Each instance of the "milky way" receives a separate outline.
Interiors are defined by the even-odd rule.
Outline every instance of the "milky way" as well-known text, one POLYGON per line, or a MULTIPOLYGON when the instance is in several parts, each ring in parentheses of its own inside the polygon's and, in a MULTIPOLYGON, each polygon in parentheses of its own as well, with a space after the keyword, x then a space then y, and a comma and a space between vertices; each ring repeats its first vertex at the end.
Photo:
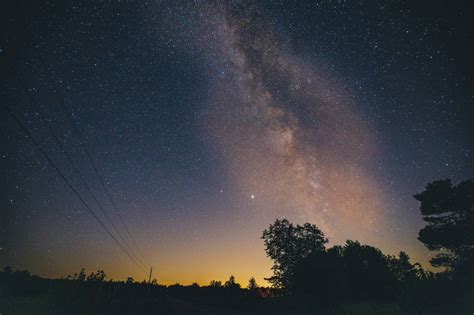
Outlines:
POLYGON ((270 222, 277 217, 289 217, 301 221, 308 220, 317 224, 333 240, 339 241, 349 237, 362 237, 373 236, 380 228, 385 216, 384 195, 373 173, 368 170, 377 151, 373 139, 373 132, 358 115, 350 95, 323 66, 296 54, 274 37, 271 26, 251 7, 210 10, 205 21, 213 21, 212 27, 208 27, 206 47, 201 47, 214 63, 220 80, 210 87, 209 108, 209 117, 206 121, 206 131, 212 135, 222 155, 228 174, 244 193, 256 199, 251 210, 260 213, 262 218, 270 222))

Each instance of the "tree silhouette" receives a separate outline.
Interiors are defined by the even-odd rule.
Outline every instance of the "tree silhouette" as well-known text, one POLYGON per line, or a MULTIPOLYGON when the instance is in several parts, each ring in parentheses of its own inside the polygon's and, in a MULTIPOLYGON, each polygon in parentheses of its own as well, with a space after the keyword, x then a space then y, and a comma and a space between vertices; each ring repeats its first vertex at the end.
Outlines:
POLYGON ((340 300, 347 299, 385 298, 393 295, 397 286, 397 280, 390 270, 387 257, 377 248, 367 245, 362 245, 356 241, 347 240, 345 246, 335 246, 325 251, 314 252, 303 259, 295 266, 292 282, 292 293, 298 296, 307 296, 314 302, 321 304, 330 303, 340 300))
POLYGON ((92 282, 103 282, 105 279, 106 275, 104 271, 102 270, 98 270, 96 273, 92 272, 91 273, 87 278, 87 281, 92 282))
POLYGON ((228 281, 225 282, 224 287, 232 289, 238 289, 240 288, 240 284, 236 283, 235 278, 233 275, 231 275, 228 281))
POLYGON ((85 281, 86 279, 86 275, 85 270, 86 269, 82 268, 77 276, 77 280, 81 281, 85 281))
POLYGON ((428 223, 424 228, 420 230, 418 239, 425 244, 428 249, 440 252, 433 258, 430 261, 433 266, 443 266, 451 270, 458 268, 465 268, 469 265, 471 273, 474 260, 474 180, 466 180, 454 186, 449 179, 431 182, 427 185, 424 191, 414 196, 420 203, 420 209, 424 220, 428 223))
POLYGON ((258 285, 254 277, 251 277, 249 280, 249 282, 247 288, 250 290, 254 290, 258 288, 258 285))
POLYGON ((330 303, 347 294, 348 289, 347 284, 347 277, 343 259, 340 251, 341 247, 337 246, 330 249, 326 252, 315 252, 302 259, 294 268, 294 273, 292 281, 292 288, 291 292, 295 295, 300 297, 309 296, 316 302, 321 303, 330 303))
POLYGON ((221 288, 222 286, 222 285, 221 281, 211 280, 210 284, 209 285, 210 287, 217 288, 221 288))
POLYGON ((310 254, 316 252, 323 252, 325 249, 325 245, 328 241, 320 230, 316 226, 309 223, 295 226, 286 219, 281 220, 277 219, 269 228, 264 230, 262 236, 266 249, 266 254, 274 261, 273 270, 274 276, 267 279, 273 286, 283 288, 287 290, 291 288, 291 281, 294 267, 297 263, 310 254))
POLYGON ((387 257, 377 248, 367 245, 362 245, 357 241, 348 240, 342 249, 342 253, 346 270, 347 279, 350 288, 354 291, 354 295, 362 297, 378 297, 387 296, 391 294, 396 285, 396 279, 390 270, 387 257))
POLYGON ((404 282, 412 282, 417 279, 420 275, 421 265, 417 263, 412 265, 410 262, 410 258, 406 252, 401 251, 398 257, 392 256, 388 256, 388 260, 389 266, 391 271, 399 281, 404 282))

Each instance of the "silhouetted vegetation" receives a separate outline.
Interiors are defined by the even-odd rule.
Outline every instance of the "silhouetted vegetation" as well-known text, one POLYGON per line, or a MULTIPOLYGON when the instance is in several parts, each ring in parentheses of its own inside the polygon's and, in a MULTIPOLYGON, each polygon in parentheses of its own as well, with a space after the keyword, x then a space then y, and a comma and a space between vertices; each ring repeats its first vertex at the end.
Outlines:
POLYGON ((424 191, 414 196, 421 203, 420 210, 427 225, 419 232, 419 238, 435 255, 431 262, 433 266, 444 267, 443 271, 435 273, 423 269, 420 264, 411 262, 409 255, 402 251, 397 255, 387 255, 377 248, 348 239, 345 244, 326 248, 328 241, 320 230, 313 224, 295 225, 285 219, 277 220, 263 231, 262 235, 268 256, 273 260, 273 276, 268 279, 273 288, 259 287, 254 278, 249 279, 247 287, 243 289, 232 274, 226 282, 213 280, 206 286, 200 286, 196 283, 188 286, 177 284, 169 286, 159 285, 155 279, 150 282, 137 282, 130 277, 123 281, 108 280, 103 269, 87 274, 85 269, 61 279, 44 279, 6 266, 0 274, 0 314, 7 314, 177 314, 415 314, 471 314, 474 310, 474 262, 473 258, 474 236, 474 180, 465 181, 454 187, 448 179, 429 183, 424 191))
MULTIPOLYGON (((309 251, 296 252, 284 275, 288 277, 282 285, 278 284, 282 294, 292 298, 295 303, 308 306, 310 310, 325 308, 331 309, 357 302, 360 303, 393 305, 396 309, 396 313, 411 311, 433 313, 464 313, 468 314, 473 307, 472 299, 474 292, 474 283, 455 277, 457 273, 450 270, 438 273, 423 270, 420 264, 410 262, 409 256, 403 251, 396 256, 383 254, 379 249, 368 245, 363 245, 356 241, 349 240, 343 245, 309 251)), ((287 231, 292 229, 292 224, 285 220, 278 220, 268 229, 274 231, 272 236, 278 238, 287 231)), ((464 269, 462 273, 465 279, 472 277, 472 273, 464 269)), ((294 236, 294 240, 287 243, 294 244, 300 240, 300 236, 294 236)), ((280 270, 276 268, 275 277, 281 276, 280 270)), ((266 244, 275 244, 272 239, 266 244)), ((286 233, 286 237, 291 234, 286 233)), ((277 255, 272 257, 281 257, 277 255)))
POLYGON ((266 279, 276 287, 290 289, 293 275, 294 267, 300 260, 313 253, 324 251, 324 246, 328 241, 320 230, 316 226, 309 223, 295 226, 286 219, 278 220, 267 229, 265 229, 261 237, 264 241, 267 255, 274 261, 273 270, 274 276, 266 279))
POLYGON ((79 273, 60 279, 46 279, 35 276, 26 271, 14 270, 10 267, 6 267, 0 273, 0 314, 7 314, 145 314, 208 314, 212 313, 223 314, 238 314, 257 310, 261 313, 265 313, 268 308, 273 310, 272 303, 265 302, 263 298, 272 296, 272 290, 268 288, 258 288, 254 279, 249 281, 254 284, 251 289, 242 289, 233 275, 223 284, 219 281, 214 280, 207 286, 200 286, 196 283, 186 286, 178 284, 167 286, 159 285, 154 281, 150 283, 146 282, 136 282, 130 277, 123 281, 106 280, 106 274, 102 271, 93 272, 86 276, 86 272, 83 268, 79 273))
POLYGON ((473 208, 474 200, 474 180, 467 180, 460 183, 456 186, 452 185, 451 181, 448 179, 429 183, 424 191, 414 196, 418 200, 421 202, 420 210, 424 220, 428 223, 426 227, 420 230, 418 239, 426 245, 428 249, 438 251, 437 255, 431 259, 432 266, 440 266, 447 267, 449 271, 460 272, 469 272, 465 269, 474 268, 474 212, 473 208))
POLYGON ((258 289, 258 285, 254 277, 251 277, 249 280, 249 282, 247 288, 248 289, 252 291, 258 289))

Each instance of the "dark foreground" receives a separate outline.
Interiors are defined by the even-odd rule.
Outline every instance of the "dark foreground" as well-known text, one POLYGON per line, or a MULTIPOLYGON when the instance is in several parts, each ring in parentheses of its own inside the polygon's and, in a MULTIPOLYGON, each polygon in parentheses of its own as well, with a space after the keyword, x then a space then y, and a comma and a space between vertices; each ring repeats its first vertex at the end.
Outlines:
POLYGON ((7 314, 472 314, 472 301, 468 295, 455 294, 455 287, 444 291, 442 287, 447 288, 446 283, 442 284, 440 279, 428 281, 425 286, 415 289, 423 291, 404 295, 400 297, 374 300, 369 298, 352 301, 348 300, 325 303, 312 296, 292 295, 283 296, 276 290, 261 288, 249 290, 236 287, 212 286, 200 287, 196 285, 188 286, 174 285, 169 287, 154 284, 131 282, 120 282, 106 281, 100 277, 88 279, 46 279, 34 276, 25 271, 13 271, 9 270, 0 272, 0 314, 7 314))

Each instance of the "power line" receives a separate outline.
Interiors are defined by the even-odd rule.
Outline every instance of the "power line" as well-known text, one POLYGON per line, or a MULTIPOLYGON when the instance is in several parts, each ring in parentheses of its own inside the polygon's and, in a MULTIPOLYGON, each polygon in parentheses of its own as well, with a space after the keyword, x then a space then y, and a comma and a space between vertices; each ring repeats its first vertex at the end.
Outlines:
POLYGON ((15 121, 46 159, 48 162, 56 171, 61 178, 73 192, 90 213, 91 213, 101 226, 114 241, 137 266, 146 274, 147 272, 123 246, 115 237, 81 196, 61 171, 56 165, 39 143, 32 135, 27 128, 19 119, 8 106, 6 109, 15 121))
MULTIPOLYGON (((128 249, 133 255, 133 251, 124 238, 105 210, 102 206, 95 194, 94 194, 84 178, 84 177, 61 142, 45 117, 45 115, 41 108, 36 102, 28 91, 18 78, 15 78, 17 84, 23 91, 28 98, 30 102, 35 108, 38 113, 41 120, 45 126, 46 126, 56 143, 63 153, 75 172, 77 173, 87 190, 94 200, 96 204, 103 214, 108 222, 113 228, 119 237, 128 249)), ((142 263, 137 257, 133 257, 142 264, 142 267, 144 267, 142 263)))
MULTIPOLYGON (((130 232, 122 216, 119 211, 117 206, 110 192, 106 186, 105 181, 99 171, 98 168, 93 160, 91 155, 85 144, 84 138, 81 133, 76 126, 76 124, 72 118, 72 114, 69 110, 63 98, 58 93, 56 89, 53 89, 54 94, 58 97, 60 105, 65 114, 67 119, 71 125, 74 131, 77 135, 79 139, 80 144, 93 168, 96 175, 99 179, 99 181, 107 196, 116 214, 119 218, 128 236, 133 243, 142 259, 146 260, 137 243, 130 232)), ((38 54, 33 51, 34 56, 36 57, 45 71, 49 77, 51 82, 55 82, 52 73, 48 68, 39 54, 38 54)))
MULTIPOLYGON (((125 230, 128 237, 136 248, 136 251, 141 258, 146 261, 146 259, 136 241, 132 235, 123 218, 119 211, 117 206, 114 201, 111 194, 105 185, 105 181, 101 175, 91 156, 84 143, 83 137, 79 131, 76 127, 74 122, 71 117, 71 114, 68 109, 62 97, 53 89, 54 94, 59 98, 60 104, 70 123, 75 132, 78 136, 80 141, 81 146, 85 152, 89 161, 93 167, 94 171, 99 179, 102 187, 106 193, 107 197, 112 205, 114 211, 119 218, 121 223, 125 230)), ((41 57, 38 53, 36 53, 34 45, 32 45, 32 51, 34 55, 40 63, 52 82, 55 82, 51 71, 50 71, 41 57)), ((24 28, 29 31, 30 29, 29 25, 26 21, 24 15, 21 21, 24 28)))
MULTIPOLYGON (((106 187, 104 179, 101 176, 89 152, 84 144, 83 137, 75 125, 64 101, 53 89, 59 100, 61 106, 73 128, 79 137, 81 146, 85 152, 89 160, 93 167, 94 171, 98 177, 105 192, 113 207, 116 214, 119 218, 128 236, 132 241, 136 248, 136 252, 146 261, 145 257, 137 243, 131 234, 116 205, 110 193, 106 187)), ((133 260, 131 256, 115 238, 108 230, 105 226, 83 200, 70 184, 68 184, 71 188, 81 200, 82 202, 94 216, 119 246, 126 252, 129 257, 133 260)), ((53 83, 54 81, 52 74, 46 66, 40 55, 35 52, 35 47, 32 47, 33 53, 37 58, 50 78, 53 83)), ((31 30, 23 15, 21 21, 26 30, 31 30)), ((54 165, 45 152, 41 150, 53 166, 54 165)), ((55 167, 55 168, 64 180, 66 180, 64 176, 60 173, 59 169, 55 167)), ((120 237, 124 239, 112 223, 112 225, 120 237)), ((60 143, 54 134, 54 132, 51 132, 59 145, 60 143)), ((96 200, 95 194, 92 194, 89 188, 87 188, 95 200, 96 200)), ((29 137, 35 142, 36 142, 30 133, 29 137)), ((65 154, 67 156, 66 152, 62 146, 60 146, 65 154)), ((28 130, 23 126, 24 129, 28 135, 28 130)), ((50 126, 47 123, 48 129, 52 130, 50 126)), ((18 123, 22 126, 19 120, 15 119, 18 123)), ((9 108, 8 107, 9 112, 14 115, 9 108)), ((83 176, 79 177, 84 181, 83 176)), ((128 246, 127 242, 124 241, 124 243, 128 246)), ((145 268, 141 268, 143 272, 145 268)), ((105 216, 108 217, 105 213, 103 210, 105 216)), ((73 167, 75 168, 74 164, 72 163, 73 167)), ((96 201, 99 206, 100 204, 96 201)))

